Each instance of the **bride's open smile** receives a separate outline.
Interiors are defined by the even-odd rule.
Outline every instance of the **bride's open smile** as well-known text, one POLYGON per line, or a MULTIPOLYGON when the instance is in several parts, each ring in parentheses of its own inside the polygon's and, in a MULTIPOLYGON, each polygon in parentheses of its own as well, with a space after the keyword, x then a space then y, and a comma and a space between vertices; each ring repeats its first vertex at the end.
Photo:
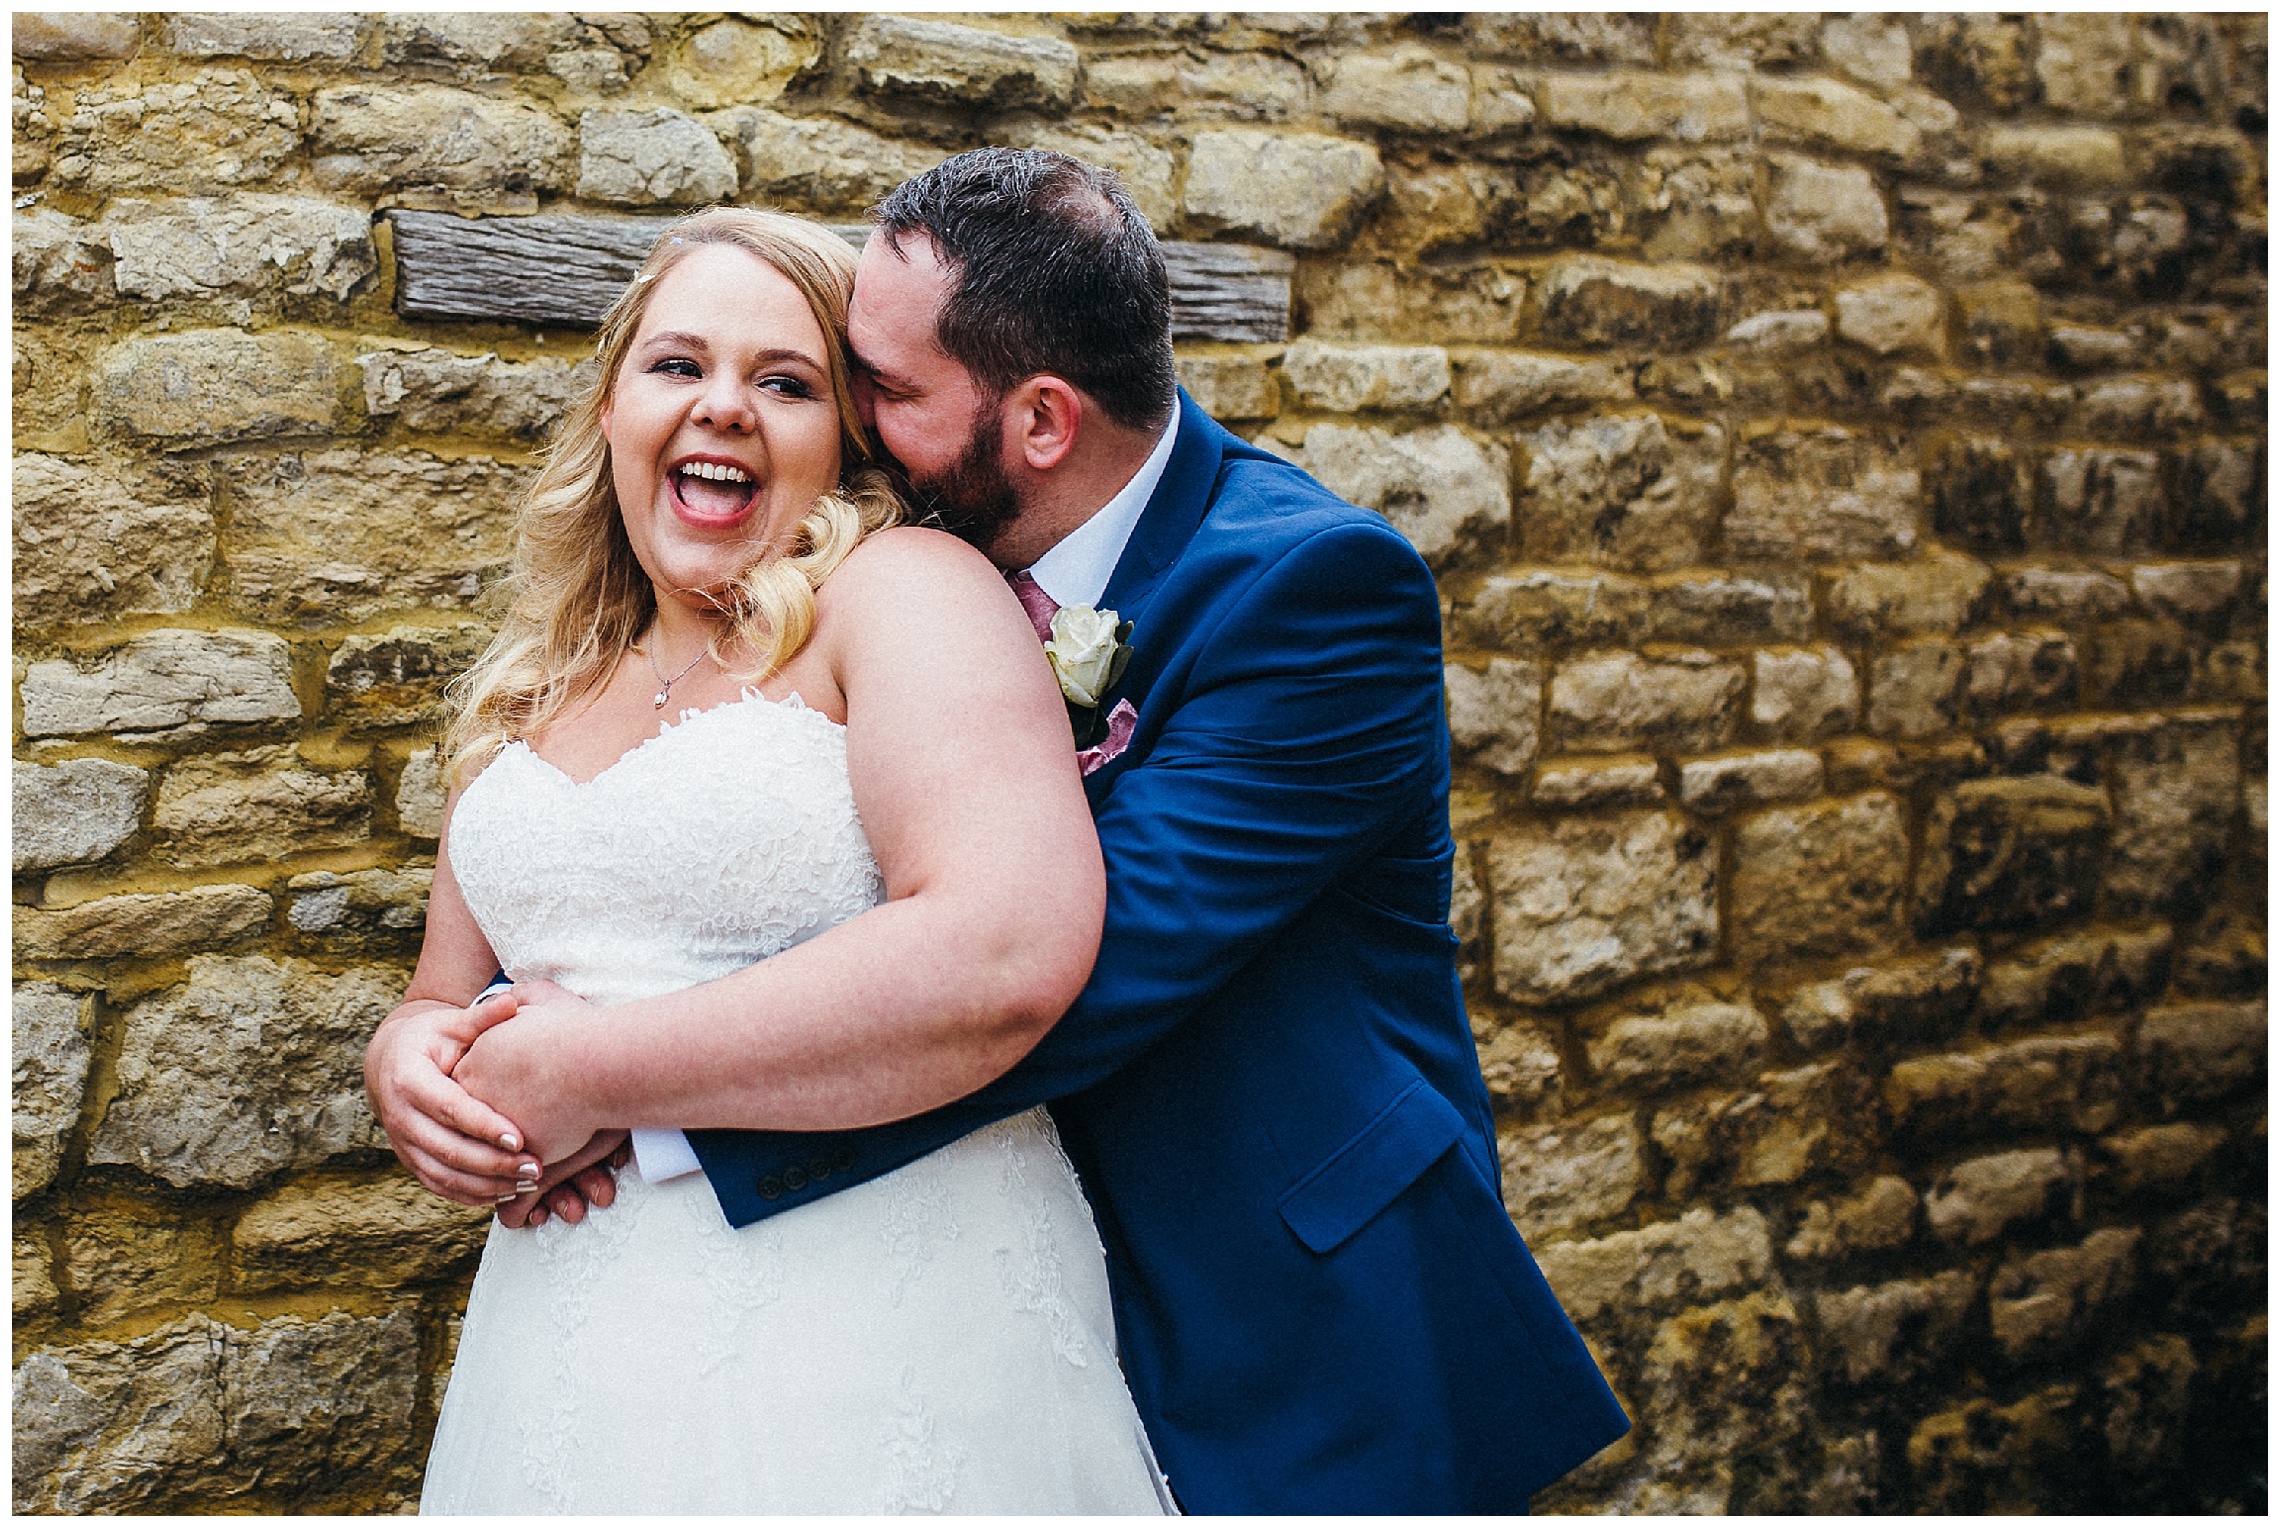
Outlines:
POLYGON ((600 420, 611 451, 612 479, 629 542, 660 594, 697 602, 753 561, 760 549, 778 544, 839 477, 840 424, 826 362, 826 340, 807 302, 791 281, 763 261, 733 246, 713 245, 694 250, 660 276, 600 420))

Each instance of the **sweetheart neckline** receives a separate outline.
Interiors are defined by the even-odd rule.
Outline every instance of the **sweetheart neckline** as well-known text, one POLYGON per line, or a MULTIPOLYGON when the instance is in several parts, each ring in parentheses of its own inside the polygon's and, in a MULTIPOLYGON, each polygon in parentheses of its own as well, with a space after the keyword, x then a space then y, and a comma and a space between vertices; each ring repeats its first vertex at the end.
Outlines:
POLYGON ((809 716, 844 734, 845 724, 806 704, 799 691, 790 691, 781 700, 773 699, 748 685, 738 697, 704 709, 683 708, 678 721, 661 722, 659 731, 634 744, 594 776, 581 781, 535 751, 524 738, 513 739, 505 751, 517 749, 574 790, 597 785, 650 746, 684 730, 689 725, 756 701, 775 711, 809 716))

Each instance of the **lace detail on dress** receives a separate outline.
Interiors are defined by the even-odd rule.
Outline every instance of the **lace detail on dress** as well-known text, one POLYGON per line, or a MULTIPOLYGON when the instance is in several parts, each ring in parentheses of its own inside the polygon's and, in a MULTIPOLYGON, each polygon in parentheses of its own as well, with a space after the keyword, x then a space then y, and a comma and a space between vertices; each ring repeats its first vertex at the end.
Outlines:
MULTIPOLYGON (((576 1224, 490 1232, 439 1417, 421 1509, 428 1512, 651 1514, 911 1512, 1114 1513, 1163 1511, 1153 1462, 1117 1365, 1086 1360, 1116 1351, 1105 1274, 1088 1208, 1042 1109, 984 1129, 892 1173, 734 1231, 701 1174, 653 1184, 622 1174, 616 1203, 576 1224)), ((580 784, 517 743, 507 747, 460 798, 451 828, 452 865, 467 903, 511 975, 550 978, 605 1008, 728 975, 858 915, 883 895, 847 780, 845 730, 800 702, 746 698, 683 717, 580 784)))

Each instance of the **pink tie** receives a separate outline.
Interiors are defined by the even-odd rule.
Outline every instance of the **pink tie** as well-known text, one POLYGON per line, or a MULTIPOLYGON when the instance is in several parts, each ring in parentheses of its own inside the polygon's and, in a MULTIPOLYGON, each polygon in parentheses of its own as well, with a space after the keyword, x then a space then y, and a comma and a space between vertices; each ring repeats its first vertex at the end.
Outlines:
POLYGON ((1027 569, 1008 575, 1009 582, 1030 619, 1040 641, 1050 641, 1052 618, 1059 608, 1058 604, 1035 580, 1027 569))

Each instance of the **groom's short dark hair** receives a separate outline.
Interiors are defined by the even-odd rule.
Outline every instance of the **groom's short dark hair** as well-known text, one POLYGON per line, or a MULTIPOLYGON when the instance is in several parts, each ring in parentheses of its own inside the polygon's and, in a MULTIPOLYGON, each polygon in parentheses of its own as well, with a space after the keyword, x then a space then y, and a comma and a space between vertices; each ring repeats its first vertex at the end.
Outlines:
POLYGON ((896 246, 914 232, 926 235, 953 278, 938 318, 937 343, 986 387, 999 394, 1031 376, 1051 372, 1077 385, 1118 423, 1132 429, 1159 425, 1169 416, 1175 388, 1166 267, 1147 220, 1113 173, 1060 153, 1034 149, 985 148, 958 155, 897 187, 873 212, 877 225, 896 246))

